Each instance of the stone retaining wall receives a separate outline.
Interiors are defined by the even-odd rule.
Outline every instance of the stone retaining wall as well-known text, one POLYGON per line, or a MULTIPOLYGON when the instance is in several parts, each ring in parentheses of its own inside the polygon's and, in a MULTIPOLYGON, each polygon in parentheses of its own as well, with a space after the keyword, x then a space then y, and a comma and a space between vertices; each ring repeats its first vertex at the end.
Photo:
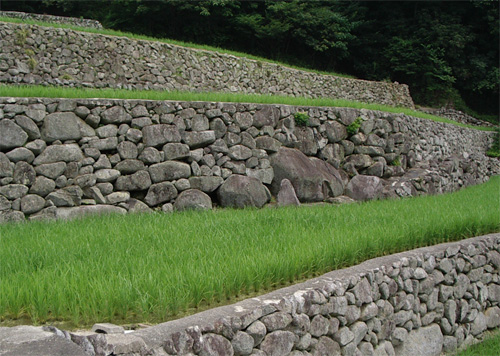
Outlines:
POLYGON ((0 17, 18 18, 18 19, 39 21, 44 22, 73 25, 83 27, 96 28, 100 29, 103 27, 99 21, 95 20, 79 18, 58 16, 43 14, 28 13, 12 11, 0 11, 0 17))
POLYGON ((278 65, 209 51, 199 50, 163 43, 86 33, 63 29, 7 23, 0 23, 0 36, 2 43, 0 50, 0 83, 37 84, 138 89, 235 92, 295 96, 336 98, 408 107, 414 107, 407 85, 395 83, 375 82, 324 75, 292 69, 278 65))
POLYGON ((443 244, 370 260, 356 266, 328 273, 318 278, 262 296, 125 334, 123 328, 108 325, 96 325, 93 332, 65 332, 52 327, 32 327, 0 328, 0 349, 7 354, 21 354, 26 350, 36 350, 48 355, 188 355, 227 356, 238 355, 271 356, 300 355, 419 356, 436 356, 475 342, 482 337, 485 330, 500 327, 500 234, 497 233, 453 243, 443 244))
POLYGON ((438 193, 456 190, 463 186, 484 182, 491 175, 500 173, 499 160, 484 156, 495 133, 474 130, 398 114, 344 108, 298 107, 280 105, 92 99, 86 100, 26 98, 0 98, 0 221, 65 217, 91 212, 131 212, 160 210, 207 209, 215 205, 226 207, 262 206, 269 202, 272 194, 281 205, 323 201, 338 203, 347 201, 438 193), (309 126, 296 126, 294 118, 296 111, 309 115, 309 126), (357 121, 361 124, 356 134, 347 133, 357 121))

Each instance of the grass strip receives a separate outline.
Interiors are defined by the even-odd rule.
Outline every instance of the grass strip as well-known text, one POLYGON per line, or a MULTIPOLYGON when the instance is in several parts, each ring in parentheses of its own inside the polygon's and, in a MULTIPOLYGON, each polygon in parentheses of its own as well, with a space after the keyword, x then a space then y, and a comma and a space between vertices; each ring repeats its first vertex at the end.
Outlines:
POLYGON ((35 85, 0 85, 0 97, 37 97, 60 98, 98 98, 156 100, 195 101, 249 103, 272 104, 281 104, 298 106, 341 107, 375 110, 379 111, 404 114, 410 116, 451 124, 462 127, 485 131, 494 131, 496 128, 469 125, 460 123, 449 119, 406 108, 372 103, 366 103, 341 99, 315 98, 293 97, 286 96, 251 94, 215 92, 195 92, 173 91, 138 90, 115 89, 107 88, 102 89, 90 88, 72 88, 35 85))
POLYGON ((122 37, 138 40, 143 40, 159 42, 190 48, 231 55, 238 57, 250 59, 262 62, 271 63, 298 70, 320 74, 354 79, 355 77, 345 74, 323 71, 301 67, 261 57, 245 53, 212 46, 180 41, 171 39, 159 38, 127 32, 123 32, 118 30, 106 29, 100 29, 87 27, 83 27, 69 24, 62 24, 39 21, 35 20, 23 19, 4 17, 0 17, 0 22, 17 23, 56 28, 65 28, 80 32, 92 33, 111 36, 122 37))
POLYGON ((450 356, 496 356, 499 354, 500 346, 500 331, 496 330, 491 333, 485 337, 483 341, 477 344, 472 345, 463 350, 447 354, 450 356))
POLYGON ((95 322, 161 322, 183 314, 187 311, 196 312, 206 307, 232 302, 238 297, 253 295, 336 269, 357 264, 367 259, 429 245, 500 231, 499 202, 500 177, 493 177, 489 182, 449 194, 397 200, 388 200, 338 206, 325 205, 321 206, 233 210, 224 209, 202 212, 91 217, 73 221, 37 222, 0 225, 0 321, 4 326, 13 321, 40 323, 63 321, 72 326, 88 326, 95 322))

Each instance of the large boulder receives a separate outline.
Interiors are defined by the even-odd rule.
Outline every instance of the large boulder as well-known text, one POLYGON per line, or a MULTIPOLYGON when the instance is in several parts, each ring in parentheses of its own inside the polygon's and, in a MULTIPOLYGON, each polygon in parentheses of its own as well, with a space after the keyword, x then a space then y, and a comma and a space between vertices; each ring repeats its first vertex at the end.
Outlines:
POLYGON ((19 126, 12 121, 7 119, 5 119, 0 121, 0 132, 2 133, 0 137, 0 150, 5 151, 12 148, 19 147, 23 146, 26 142, 28 138, 28 134, 19 126))
POLYGON ((309 158, 297 149, 281 147, 277 154, 271 155, 271 165, 274 171, 274 178, 271 186, 271 190, 274 195, 278 194, 283 179, 289 179, 294 188, 298 199, 302 202, 313 202, 322 201, 328 198, 337 196, 343 193, 344 187, 340 173, 332 166, 328 163, 315 158, 309 158))
POLYGON ((60 112, 58 113, 53 113, 46 116, 41 131, 41 136, 44 141, 51 142, 58 140, 64 141, 67 140, 78 140, 85 136, 94 136, 94 130, 81 119, 71 112, 60 112))
POLYGON ((25 326, 7 327, 0 328, 0 355, 65 355, 84 356, 88 354, 85 351, 72 341, 58 335, 45 327, 25 326))
POLYGON ((181 211, 186 210, 210 210, 212 207, 212 202, 210 197, 205 193, 199 190, 195 189, 189 189, 180 193, 176 199, 174 205, 175 210, 181 211))
POLYGON ((381 195, 383 190, 383 186, 382 181, 379 177, 373 176, 357 175, 350 180, 346 187, 346 195, 350 197, 355 200, 362 201, 370 200, 379 198, 381 195))
POLYGON ((220 187, 217 192, 219 203, 224 207, 242 208, 250 206, 259 208, 270 201, 270 195, 267 189, 258 179, 251 177, 239 175, 231 175, 220 187))
POLYGON ((443 335, 438 324, 431 324, 433 325, 412 330, 409 334, 406 340, 402 345, 398 346, 395 350, 397 355, 414 356, 437 356, 441 354, 443 343, 443 335))
POLYGON ((55 214, 56 219, 62 219, 67 220, 72 219, 79 218, 90 215, 115 214, 120 214, 122 215, 127 213, 126 209, 120 207, 109 205, 90 205, 88 206, 64 207, 57 208, 55 214))

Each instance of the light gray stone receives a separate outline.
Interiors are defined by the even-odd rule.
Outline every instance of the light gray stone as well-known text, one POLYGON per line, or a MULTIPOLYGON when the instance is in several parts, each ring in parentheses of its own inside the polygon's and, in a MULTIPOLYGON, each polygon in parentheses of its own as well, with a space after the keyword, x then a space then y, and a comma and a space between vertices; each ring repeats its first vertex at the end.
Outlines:
POLYGON ((300 205, 300 203, 295 193, 295 191, 292 184, 289 179, 284 178, 281 182, 279 191, 277 197, 277 201, 279 206, 287 206, 292 205, 296 206, 300 205))
POLYGON ((43 327, 25 326, 24 325, 10 328, 4 327, 0 328, 0 354, 5 356, 10 355, 36 356, 39 355, 62 355, 83 356, 87 355, 82 348, 73 342, 50 331, 46 331, 43 327))
POLYGON ((97 182, 101 183, 102 182, 112 182, 116 180, 121 174, 119 170, 113 169, 102 169, 95 171, 95 175, 97 180, 97 182))
POLYGON ((262 341, 267 333, 267 329, 264 324, 260 321, 257 320, 248 326, 246 330, 245 330, 247 334, 249 334, 254 340, 254 346, 257 347, 262 341))
MULTIPOLYGON (((187 189, 189 190, 182 191, 177 197, 174 204, 174 209, 178 211, 189 210, 208 210, 212 209, 212 202, 210 197, 206 194, 200 190, 194 189, 187 189)), ((253 349, 253 343, 252 346, 253 349)))
POLYGON ((245 160, 251 157, 252 157, 252 150, 249 148, 245 146, 241 145, 235 145, 230 148, 228 154, 231 159, 239 161, 241 160, 245 160))
POLYGON ((210 193, 215 191, 224 181, 223 178, 215 176, 200 176, 198 177, 189 177, 189 183, 191 188, 200 190, 206 193, 210 193))
POLYGON ((208 334, 203 335, 201 342, 201 349, 199 355, 202 356, 233 356, 234 352, 233 348, 231 344, 227 339, 222 336, 215 334, 208 333, 208 334))
POLYGON ((180 143, 167 143, 167 144, 163 146, 163 148, 164 156, 165 160, 179 160, 184 159, 190 157, 190 149, 188 145, 180 143))
POLYGON ((29 189, 29 192, 33 194, 40 195, 38 196, 44 197, 55 189, 56 185, 54 181, 54 180, 47 178, 43 176, 37 176, 34 183, 32 185, 29 189))
POLYGON ((152 184, 150 176, 148 172, 144 170, 139 171, 134 173, 130 175, 121 176, 116 179, 115 185, 116 189, 122 191, 135 191, 148 189, 152 184))
POLYGON ((277 124, 280 117, 280 110, 274 106, 266 105, 261 109, 255 112, 253 119, 253 126, 259 129, 265 126, 270 126, 275 128, 277 124))
POLYGON ((118 170, 122 174, 131 174, 141 170, 144 170, 146 168, 143 162, 139 160, 135 159, 126 159, 124 160, 119 162, 115 165, 114 169, 118 170))
POLYGON ((218 198, 221 205, 223 207, 243 208, 248 206, 261 208, 261 207, 270 201, 270 195, 266 187, 256 178, 239 175, 234 174, 230 176, 220 187, 217 192, 218 198))
POLYGON ((375 199, 379 198, 382 192, 383 187, 382 182, 379 178, 375 176, 371 176, 357 175, 350 180, 346 187, 346 195, 356 200, 360 200, 362 201, 375 199))
POLYGON ((140 154, 138 158, 138 159, 142 161, 146 164, 151 164, 158 163, 162 160, 160 152, 155 148, 151 147, 146 147, 140 154))
POLYGON ((0 120, 0 132, 2 133, 0 137, 0 151, 5 151, 14 148, 23 146, 26 142, 28 138, 28 135, 22 128, 12 121, 7 119, 2 119, 4 120, 0 120))
POLYGON ((10 161, 15 163, 20 161, 24 161, 28 163, 32 163, 35 157, 34 153, 28 149, 23 147, 18 147, 9 152, 8 151, 6 155, 10 161))
POLYGON ((137 158, 138 154, 137 146, 133 143, 129 141, 123 141, 118 144, 117 149, 118 153, 119 153, 121 158, 124 159, 133 159, 137 158))
POLYGON ((261 318, 261 322, 265 325, 269 333, 270 332, 277 330, 284 329, 292 322, 292 317, 290 314, 282 312, 278 312, 265 316, 261 318))
POLYGON ((22 115, 19 115, 15 117, 15 123, 19 126, 27 133, 30 140, 40 139, 40 131, 38 127, 35 122, 31 119, 27 117, 22 115))
POLYGON ((21 184, 25 185, 29 187, 34 183, 36 177, 36 173, 34 168, 28 163, 23 161, 20 161, 15 164, 13 175, 13 184, 21 184))
POLYGON ((54 162, 56 163, 52 163, 42 164, 34 168, 37 174, 51 179, 55 179, 62 175, 66 169, 67 164, 64 162, 54 162))
POLYGON ((4 153, 0 152, 0 178, 3 177, 12 177, 14 165, 9 161, 9 159, 4 153))
POLYGON ((41 154, 37 157, 35 159, 33 163, 35 165, 58 162, 70 162, 79 161, 83 159, 83 154, 80 148, 77 144, 63 144, 61 145, 55 145, 47 146, 41 154))
POLYGON ((168 202, 177 197, 177 191, 175 187, 172 183, 168 182, 163 182, 151 185, 145 198, 144 197, 144 202, 151 207, 153 207, 163 203, 168 202))
POLYGON ((88 125, 73 113, 71 112, 59 112, 47 115, 44 119, 41 131, 41 136, 43 140, 49 143, 58 140, 64 141, 67 140, 78 140, 85 136, 94 136, 94 129, 88 125))
POLYGON ((289 179, 295 189, 297 197, 301 202, 313 202, 322 201, 331 196, 335 196, 340 195, 343 190, 343 184, 340 176, 338 172, 334 167, 323 161, 310 159, 298 150, 287 148, 280 148, 279 152, 271 157, 271 163, 274 173, 274 178, 271 187, 272 192, 277 196, 281 184, 281 180, 285 179, 289 179))
POLYGON ((348 327, 342 327, 333 335, 333 339, 339 343, 342 347, 346 345, 354 340, 354 333, 350 331, 348 327))
POLYGON ((132 118, 130 114, 126 112, 124 108, 120 106, 114 106, 110 108, 101 113, 101 122, 104 124, 111 124, 130 123, 132 118))
POLYGON ((183 132, 182 137, 182 141, 188 145, 192 149, 194 149, 207 146, 215 142, 216 138, 215 136, 215 132, 211 130, 206 130, 208 131, 183 132))
POLYGON ((443 343, 443 337, 440 328, 436 323, 432 325, 412 330, 403 344, 396 347, 395 350, 398 355, 413 356, 437 356, 441 354, 443 343))
POLYGON ((317 338, 327 334, 329 330, 330 324, 327 318, 326 318, 321 315, 316 315, 312 320, 310 326, 310 333, 313 337, 317 337, 317 338))
POLYGON ((152 180, 154 184, 155 183, 166 181, 170 181, 179 179, 184 178, 189 178, 191 175, 191 167, 187 164, 182 162, 174 161, 167 161, 160 163, 154 164, 149 167, 149 172, 152 180))
POLYGON ((288 331, 279 330, 268 334, 267 335, 262 342, 260 346, 260 349, 265 352, 267 356, 281 356, 286 355, 291 352, 294 345, 295 338, 294 334, 288 331))
POLYGON ((21 211, 24 213, 29 215, 37 212, 44 208, 45 204, 45 199, 38 195, 34 194, 28 194, 21 198, 21 211))
POLYGON ((155 125, 146 126, 142 128, 143 141, 146 146, 151 147, 157 147, 163 145, 167 143, 176 143, 181 141, 181 136, 176 126, 172 125, 162 124, 155 125))
POLYGON ((91 215, 114 214, 126 214, 127 210, 120 207, 109 205, 90 205, 88 206, 66 207, 57 208, 55 216, 56 216, 56 219, 62 219, 67 220, 81 217, 91 215))
POLYGON ((484 314, 486 318, 486 324, 488 329, 491 329, 496 328, 500 326, 500 309, 498 306, 494 306, 489 308, 485 310, 484 314))
POLYGON ((237 331, 231 342, 235 355, 250 355, 252 352, 254 344, 254 340, 253 337, 246 333, 241 331, 237 331))

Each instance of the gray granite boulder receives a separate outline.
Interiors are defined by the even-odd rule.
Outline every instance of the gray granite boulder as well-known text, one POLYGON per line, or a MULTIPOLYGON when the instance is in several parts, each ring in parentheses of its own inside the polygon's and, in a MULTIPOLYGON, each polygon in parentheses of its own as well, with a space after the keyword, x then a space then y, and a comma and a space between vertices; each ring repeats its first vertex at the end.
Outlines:
POLYGON ((28 135, 22 128, 12 121, 7 119, 0 120, 0 132, 2 133, 0 137, 0 151, 5 151, 14 148, 23 146, 26 142, 28 138, 28 135))
POLYGON ((270 195, 266 187, 256 178, 239 175, 231 175, 220 187, 217 192, 218 199, 221 206, 226 207, 240 208, 249 207, 261 207, 270 201, 270 195))
POLYGON ((281 182, 279 191, 277 197, 277 201, 279 206, 284 206, 293 205, 297 206, 301 204, 297 197, 294 189, 292 184, 289 180, 285 178, 281 182))
POLYGON ((88 125, 81 119, 71 112, 59 112, 47 115, 44 119, 41 131, 41 136, 43 140, 49 143, 58 140, 64 141, 67 140, 78 140, 85 136, 93 136, 95 133, 93 128, 88 125))
POLYGON ((437 324, 432 324, 432 325, 413 330, 408 335, 405 342, 401 345, 395 348, 396 354, 408 356, 437 356, 441 354, 443 342, 443 335, 440 328, 437 324))
POLYGON ((212 202, 210 197, 205 193, 199 190, 195 189, 189 189, 180 193, 177 197, 174 204, 174 209, 178 211, 189 210, 208 210, 212 209, 212 202))
POLYGON ((373 176, 357 175, 350 180, 346 187, 346 195, 350 197, 355 200, 362 201, 375 199, 379 198, 382 192, 383 188, 382 182, 379 177, 373 176))
POLYGON ((84 356, 88 354, 84 350, 71 341, 50 331, 43 327, 25 326, 17 326, 10 328, 4 327, 0 328, 0 355, 20 355, 27 356, 50 355, 63 355, 84 356))
POLYGON ((169 182, 161 182, 156 184, 151 185, 145 198, 144 197, 144 202, 151 207, 153 207, 163 203, 168 202, 177 197, 177 190, 173 184, 169 182))
POLYGON ((61 145, 57 145, 47 146, 41 154, 37 157, 35 159, 33 163, 34 165, 38 165, 47 163, 62 162, 66 162, 79 161, 83 159, 83 154, 81 148, 76 144, 63 144, 61 145))
POLYGON ((312 160, 297 149, 286 148, 282 147, 277 154, 271 155, 271 165, 274 171, 274 178, 271 187, 271 191, 276 195, 279 191, 282 179, 288 179, 292 183, 299 201, 304 202, 315 202, 322 201, 330 197, 341 195, 343 191, 343 184, 340 176, 334 167, 320 160, 312 160))

